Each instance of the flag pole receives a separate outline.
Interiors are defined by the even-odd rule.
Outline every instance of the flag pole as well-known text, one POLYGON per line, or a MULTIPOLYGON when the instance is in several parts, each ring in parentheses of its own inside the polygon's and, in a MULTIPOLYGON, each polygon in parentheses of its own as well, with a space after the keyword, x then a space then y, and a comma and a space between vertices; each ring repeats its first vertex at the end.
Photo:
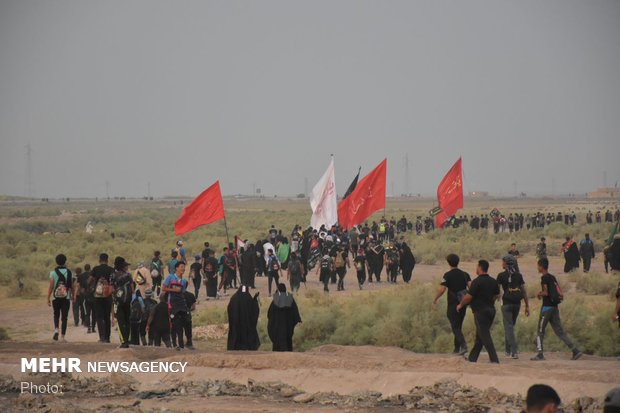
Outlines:
MULTIPOLYGON (((383 217, 385 220, 386 214, 387 197, 387 196, 384 198, 386 199, 383 210, 383 217)), ((387 181, 386 183, 386 194, 387 192, 387 181)), ((386 172, 386 182, 387 180, 387 170, 386 172)), ((387 219, 386 220, 387 222, 387 219)))
MULTIPOLYGON (((333 163, 334 161, 334 154, 332 153, 330 154, 332 161, 333 163)), ((339 225, 339 223, 337 220, 336 224, 339 225)), ((336 194, 336 200, 337 198, 337 192, 336 194)), ((305 281, 304 284, 305 286, 305 281)))
POLYGON ((228 247, 230 243, 229 234, 226 218, 225 213, 224 215, 224 221, 226 234, 227 244, 226 246, 228 247))

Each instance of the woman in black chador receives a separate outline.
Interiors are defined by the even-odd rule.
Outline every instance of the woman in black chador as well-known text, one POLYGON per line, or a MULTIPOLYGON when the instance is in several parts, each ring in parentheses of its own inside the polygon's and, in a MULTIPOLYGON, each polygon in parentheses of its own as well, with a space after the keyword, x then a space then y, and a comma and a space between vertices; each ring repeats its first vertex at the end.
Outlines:
POLYGON ((257 330, 257 324, 260 311, 258 301, 258 292, 253 298, 249 291, 249 287, 242 285, 231 298, 227 309, 229 325, 227 350, 247 350, 256 351, 260 346, 260 341, 257 330))

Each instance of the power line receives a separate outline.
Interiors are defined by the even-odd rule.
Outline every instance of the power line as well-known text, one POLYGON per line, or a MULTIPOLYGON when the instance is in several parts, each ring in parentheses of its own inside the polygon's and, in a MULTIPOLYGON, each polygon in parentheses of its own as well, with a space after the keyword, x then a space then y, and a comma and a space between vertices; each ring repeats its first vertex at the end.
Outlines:
POLYGON ((409 164, 408 153, 406 153, 404 160, 404 171, 405 175, 404 180, 404 187, 405 185, 404 192, 407 197, 411 193, 410 188, 410 184, 409 177, 410 179, 409 172, 409 164))
POLYGON ((26 148, 26 194, 29 198, 34 196, 34 181, 32 167, 32 149, 30 143, 28 143, 25 148, 26 148))

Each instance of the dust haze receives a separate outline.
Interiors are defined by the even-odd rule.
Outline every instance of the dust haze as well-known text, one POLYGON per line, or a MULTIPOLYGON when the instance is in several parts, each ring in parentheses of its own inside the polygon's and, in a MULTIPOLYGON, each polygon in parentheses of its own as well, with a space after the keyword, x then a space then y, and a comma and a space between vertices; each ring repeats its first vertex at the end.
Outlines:
POLYGON ((618 157, 620 122, 620 2, 613 1, 578 1, 460 2, 406 1, 218 2, 110 1, 102 2, 1 0, 0 11, 0 194, 28 195, 27 144, 31 145, 31 193, 38 197, 105 197, 107 181, 111 196, 145 196, 150 185, 151 196, 195 195, 220 178, 223 194, 250 194, 257 187, 267 196, 304 193, 306 178, 311 189, 326 168, 331 153, 335 154, 337 189, 341 195, 361 165, 363 174, 388 157, 388 196, 404 193, 432 195, 440 179, 458 157, 463 157, 465 191, 483 190, 500 195, 581 193, 620 181, 618 157))

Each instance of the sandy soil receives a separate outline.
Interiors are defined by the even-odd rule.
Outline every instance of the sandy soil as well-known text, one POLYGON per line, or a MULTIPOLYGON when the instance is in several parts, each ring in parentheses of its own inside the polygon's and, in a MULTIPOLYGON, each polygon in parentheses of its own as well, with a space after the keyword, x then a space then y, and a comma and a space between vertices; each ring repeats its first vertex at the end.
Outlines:
MULTIPOLYGON (((52 355, 56 357, 79 357, 84 364, 89 361, 141 361, 152 360, 185 361, 189 364, 185 374, 133 374, 142 389, 171 380, 193 381, 206 380, 228 380, 245 385, 249 382, 282 382, 308 393, 331 392, 347 395, 369 390, 379 392, 386 396, 408 393, 414 386, 429 386, 443 380, 451 379, 462 385, 468 385, 482 389, 494 387, 504 394, 523 394, 532 383, 542 382, 552 385, 566 401, 583 396, 599 397, 620 382, 620 371, 617 360, 588 356, 578 361, 570 361, 567 354, 550 354, 545 364, 529 361, 526 353, 521 361, 503 360, 500 366, 489 364, 483 356, 478 364, 472 364, 459 357, 449 355, 417 354, 400 349, 365 346, 361 347, 323 346, 305 353, 278 354, 267 352, 211 352, 202 350, 178 352, 162 348, 147 348, 133 347, 128 350, 118 349, 114 344, 19 342, 2 342, 0 346, 0 370, 20 380, 32 380, 32 376, 21 374, 19 363, 21 357, 32 357, 38 355, 52 355)), ((272 411, 271 401, 262 402, 251 398, 238 401, 243 405, 258 405, 263 411, 272 411)), ((218 403, 226 403, 218 397, 217 404, 209 406, 219 410, 218 403)), ((83 376, 102 376, 98 374, 82 373, 83 376)), ((124 399, 120 398, 115 402, 122 404, 124 399)), ((189 407, 183 399, 184 409, 189 407)))

